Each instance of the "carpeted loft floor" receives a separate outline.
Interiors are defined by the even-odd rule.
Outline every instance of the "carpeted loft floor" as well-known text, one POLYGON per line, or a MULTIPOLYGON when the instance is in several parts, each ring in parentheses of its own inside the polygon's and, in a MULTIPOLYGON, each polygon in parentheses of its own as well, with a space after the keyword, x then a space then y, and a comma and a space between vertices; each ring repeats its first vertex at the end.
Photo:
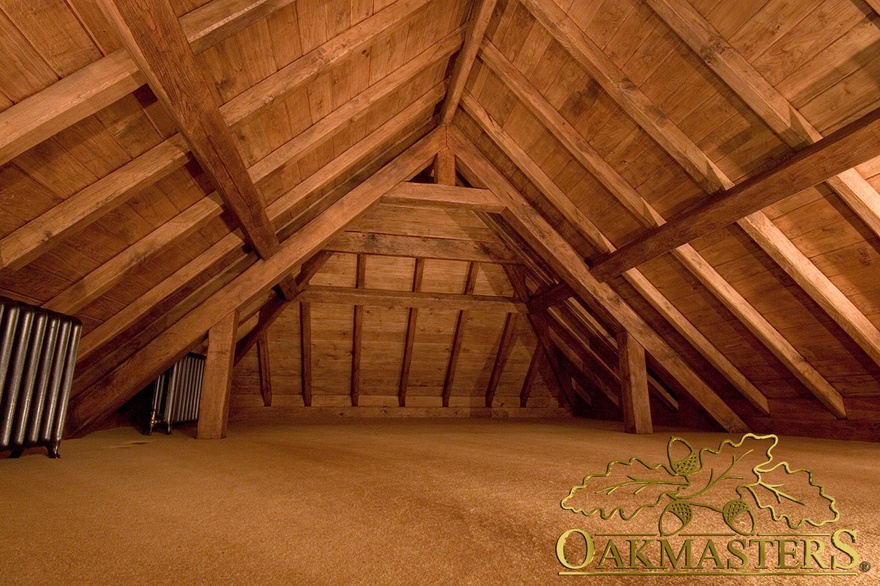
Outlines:
MULTIPOLYGON (((311 419, 265 419, 232 423, 226 440, 196 441, 188 429, 146 437, 131 429, 114 429, 63 442, 59 461, 34 452, 16 460, 0 460, 0 584, 609 584, 719 583, 724 584, 878 584, 880 563, 880 445, 782 437, 775 454, 795 465, 811 468, 841 512, 839 525, 858 529, 858 553, 873 567, 852 577, 754 578, 564 577, 555 556, 556 539, 567 529, 578 527, 593 532, 625 529, 561 509, 560 500, 589 473, 602 471, 610 460, 639 456, 659 462, 665 458, 668 429, 649 436, 624 435, 617 424, 584 421, 311 419)), ((682 432, 694 446, 717 446, 725 435, 682 432)))

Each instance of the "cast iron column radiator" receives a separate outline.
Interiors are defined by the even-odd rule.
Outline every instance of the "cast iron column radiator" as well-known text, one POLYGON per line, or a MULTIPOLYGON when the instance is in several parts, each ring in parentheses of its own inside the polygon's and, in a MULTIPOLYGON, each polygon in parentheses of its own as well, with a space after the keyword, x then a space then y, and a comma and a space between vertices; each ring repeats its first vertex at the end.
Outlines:
POLYGON ((172 424, 191 422, 198 419, 199 405, 205 361, 205 357, 195 354, 188 354, 168 370, 159 376, 153 384, 152 408, 146 434, 150 436, 154 427, 160 423, 165 425, 167 434, 171 433, 172 424))
POLYGON ((51 458, 59 458, 59 448, 64 428, 69 396, 82 327, 78 319, 0 297, 0 451, 11 451, 11 457, 18 457, 28 447, 45 446, 51 458))

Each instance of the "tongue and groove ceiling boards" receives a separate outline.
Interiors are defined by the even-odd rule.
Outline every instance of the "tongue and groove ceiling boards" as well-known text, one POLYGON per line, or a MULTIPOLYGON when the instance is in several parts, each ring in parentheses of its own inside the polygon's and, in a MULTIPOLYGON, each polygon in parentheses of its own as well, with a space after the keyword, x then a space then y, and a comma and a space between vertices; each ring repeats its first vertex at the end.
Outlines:
POLYGON ((0 0, 0 294, 76 316, 85 323, 70 407, 71 432, 92 429, 189 350, 228 355, 234 409, 384 408, 432 414, 479 408, 500 414, 577 414, 625 419, 627 429, 644 432, 657 423, 879 440, 880 428, 880 7, 875 0, 781 1, 627 0, 0 0))

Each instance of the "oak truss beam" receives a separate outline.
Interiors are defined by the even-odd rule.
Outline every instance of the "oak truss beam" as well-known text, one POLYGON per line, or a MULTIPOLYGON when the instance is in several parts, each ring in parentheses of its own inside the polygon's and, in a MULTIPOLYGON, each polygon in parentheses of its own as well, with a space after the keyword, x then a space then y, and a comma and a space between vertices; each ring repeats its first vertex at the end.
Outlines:
POLYGON ((623 246, 615 253, 597 261, 592 270, 597 279, 606 280, 628 269, 641 264, 703 235, 716 231, 784 198, 799 192, 880 155, 880 108, 868 114, 815 143, 806 147, 775 165, 697 205, 661 226, 651 230, 637 239, 623 246))
POLYGON ((397 186, 382 198, 382 203, 444 209, 467 209, 473 211, 492 213, 499 213, 503 211, 504 207, 490 190, 461 187, 451 185, 406 182, 397 186))
MULTIPOLYGON (((823 140, 822 134, 805 119, 785 97, 781 94, 689 4, 681 0, 648 0, 648 4, 741 99, 791 147, 797 148, 823 140)), ((764 214, 758 212, 738 221, 740 227, 755 241, 843 328, 876 363, 880 364, 880 332, 855 306, 764 214)), ((876 234, 880 236, 880 194, 854 169, 850 169, 827 179, 826 183, 876 234)))
POLYGON ((467 240, 460 240, 419 236, 406 236, 374 233, 344 232, 333 239, 327 246, 327 251, 355 254, 371 254, 376 255, 470 261, 505 264, 518 263, 518 258, 502 243, 467 240))
POLYGON ((200 398, 197 439, 220 439, 226 436, 227 430, 236 334, 239 318, 238 310, 233 310, 208 329, 208 344, 203 382, 203 388, 200 398))
MULTIPOLYGON (((470 94, 466 94, 462 103, 465 109, 492 139, 523 172, 541 192, 584 236, 591 245, 601 252, 613 252, 614 246, 595 225, 580 212, 571 200, 498 123, 493 120, 485 110, 470 94)), ((767 400, 727 358, 637 269, 631 269, 622 276, 678 331, 757 408, 765 415, 770 411, 767 400)), ((725 298, 734 300, 731 305, 751 308, 749 315, 751 321, 764 325, 765 319, 728 285, 724 288, 725 298)), ((727 283, 703 260, 697 272, 715 289, 719 289, 727 283)), ((795 353, 780 334, 773 339, 774 345, 787 350, 779 353, 786 357, 795 353)), ((608 178, 608 183, 617 185, 620 190, 626 182, 607 168, 601 174, 608 178)), ((833 394, 833 388, 826 384, 821 387, 821 393, 833 394)), ((700 259, 699 255, 694 251, 683 256, 690 260, 700 259)), ((549 108, 541 108, 549 121, 549 108)), ((634 202, 639 196, 630 194, 629 200, 634 202)), ((769 323, 759 331, 766 332, 770 329, 769 323)), ((647 210, 654 211, 647 203, 642 203, 647 210)), ((807 362, 801 360, 797 362, 798 368, 807 362)), ((640 208, 632 205, 634 211, 640 208)))
POLYGON ((185 354, 188 349, 199 343, 218 315, 225 315, 264 294, 298 265, 321 249, 329 239, 378 201, 382 194, 401 181, 406 181, 429 164, 441 146, 435 134, 423 139, 329 207, 319 216, 311 221, 284 242, 277 253, 268 259, 259 260, 203 303, 191 311, 151 341, 139 352, 132 356, 85 391, 72 400, 70 408, 71 430, 82 430, 114 411, 151 380, 185 354))
MULTIPOLYGON (((622 177, 613 170, 571 126, 493 46, 486 45, 483 54, 484 59, 584 167, 595 175, 634 217, 647 227, 662 225, 666 221, 622 177)), ((873 357, 880 356, 876 342, 880 337, 880 333, 839 291, 762 213, 757 212, 739 222, 741 227, 805 289, 873 357)), ((810 366, 784 337, 732 287, 690 246, 686 244, 672 251, 673 255, 693 274, 797 376, 812 393, 828 404, 838 417, 845 414, 836 390, 810 366)), ((682 316, 676 319, 674 307, 639 273, 629 270, 623 275, 756 407, 764 413, 769 413, 766 398, 682 316)), ((694 166, 705 165, 701 160, 694 160, 694 166)), ((726 184, 730 182, 725 176, 719 175, 726 184)), ((696 148, 688 152, 699 152, 696 148)))
POLYGON ((731 432, 747 430, 747 426, 726 404, 684 361, 632 308, 609 287, 595 280, 578 254, 565 239, 557 233, 463 135, 456 131, 450 133, 457 158, 474 182, 487 185, 507 206, 505 216, 529 243, 572 288, 579 297, 586 299, 592 298, 609 312, 623 328, 631 332, 642 345, 700 406, 723 428, 731 432))
POLYGON ((452 122, 454 115, 458 108, 459 102, 494 10, 497 0, 479 0, 474 5, 475 9, 469 24, 464 46, 456 59, 447 95, 442 107, 440 117, 440 124, 448 124, 452 122))
MULTIPOLYGON (((275 224, 280 226, 286 224, 292 211, 302 208, 302 204, 310 199, 310 194, 319 193, 329 184, 345 174, 350 174, 355 166, 394 137, 398 135, 431 110, 443 94, 436 92, 430 95, 432 100, 420 101, 398 114, 387 123, 351 147, 328 164, 283 195, 268 208, 269 214, 275 224)), ((229 234, 118 313, 89 333, 81 340, 79 356, 81 360, 119 335, 143 317, 162 300, 184 287, 202 272, 231 256, 241 255, 243 240, 237 232, 229 234)))
POLYGON ((220 99, 215 89, 207 83, 195 60, 188 41, 168 0, 145 3, 138 0, 101 0, 101 6, 108 18, 116 27, 125 46, 146 77, 148 84, 172 117, 189 144, 195 157, 206 172, 226 205, 233 213, 252 248, 263 258, 270 258, 278 248, 278 242, 260 195, 251 180, 234 138, 220 113, 220 99))
MULTIPOLYGON (((871 225, 876 225, 880 202, 875 190, 851 167, 880 152, 880 129, 873 132, 875 148, 852 159, 852 164, 845 164, 796 188, 780 183, 784 191, 773 199, 761 200, 749 195, 743 197, 746 207, 730 215, 725 223, 701 232, 705 233, 735 222, 782 268, 876 361, 880 356, 880 333, 834 285, 759 210, 777 200, 832 177, 828 182, 871 225)), ((700 184, 710 193, 722 189, 730 193, 734 185, 707 156, 602 53, 557 6, 527 0, 530 9, 545 26, 564 37, 560 41, 635 121, 700 184)), ((695 10, 676 0, 674 8, 663 0, 655 0, 652 5, 683 37, 710 66, 761 115, 792 144, 817 141, 822 137, 753 69, 706 24, 695 10)), ((593 268, 594 274, 603 281, 658 255, 655 250, 640 261, 617 266, 610 272, 613 256, 597 260, 593 268)), ((653 228, 663 224, 663 220, 654 215, 639 218, 653 228)), ((831 387, 820 382, 820 389, 809 389, 819 396, 834 394, 831 387)), ((714 294, 722 296, 733 289, 715 288, 712 280, 704 281, 714 294)), ((694 238, 683 238, 663 248, 664 253, 694 238)), ((845 412, 834 398, 832 410, 840 418, 845 412)), ((683 262, 693 273, 695 269, 685 258, 683 262)), ((749 319, 733 311, 742 320, 749 319)), ((845 148, 837 152, 847 155, 845 148)), ((811 375, 800 379, 816 379, 811 375)))

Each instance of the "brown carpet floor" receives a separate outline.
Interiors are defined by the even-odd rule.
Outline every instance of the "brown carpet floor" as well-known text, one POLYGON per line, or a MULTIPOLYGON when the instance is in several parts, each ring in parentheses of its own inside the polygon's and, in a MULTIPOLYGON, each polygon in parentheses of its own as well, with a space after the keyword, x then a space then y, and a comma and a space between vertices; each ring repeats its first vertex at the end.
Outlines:
MULTIPOLYGON (((145 437, 131 429, 108 430, 62 443, 60 461, 33 452, 18 460, 0 459, 0 584, 605 584, 613 579, 559 576, 562 567, 555 559, 555 541, 564 530, 579 527, 595 532, 612 527, 562 509, 559 502, 586 474, 603 470, 608 461, 637 455, 662 462, 670 432, 665 430, 648 437, 624 435, 617 424, 581 421, 301 419, 290 421, 271 419, 233 422, 226 440, 197 441, 187 429, 145 437)), ((858 553, 873 567, 855 576, 832 579, 836 585, 880 583, 880 444, 782 438, 776 454, 795 465, 809 467, 837 500, 842 526, 858 529, 858 553)), ((746 583, 744 578, 629 578, 613 578, 616 584, 746 583)), ((755 584, 797 583, 822 585, 830 578, 758 578, 750 579, 755 584)), ((725 435, 682 432, 694 445, 717 446, 725 435)))

